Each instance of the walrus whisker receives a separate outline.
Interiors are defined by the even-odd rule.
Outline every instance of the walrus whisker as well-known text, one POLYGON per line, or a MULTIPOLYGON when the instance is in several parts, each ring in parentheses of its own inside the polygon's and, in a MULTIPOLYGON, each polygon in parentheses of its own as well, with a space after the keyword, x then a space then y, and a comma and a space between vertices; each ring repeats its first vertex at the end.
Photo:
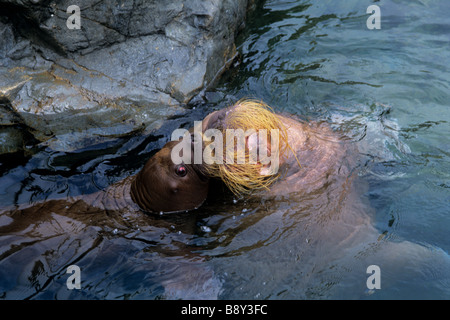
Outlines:
MULTIPOLYGON (((218 129, 226 136, 230 129, 257 132, 264 130, 269 133, 270 139, 272 142, 272 134, 277 133, 281 141, 275 147, 279 157, 286 157, 287 150, 291 151, 300 167, 301 165, 296 154, 288 142, 288 136, 286 127, 273 111, 271 107, 260 101, 249 99, 241 99, 233 106, 232 110, 227 112, 226 118, 224 122, 218 129)), ((218 164, 216 163, 205 165, 206 172, 209 176, 221 179, 229 188, 236 195, 248 193, 253 190, 262 189, 268 189, 278 179, 279 174, 275 172, 269 175, 262 175, 262 163, 251 164, 248 148, 242 154, 239 150, 224 148, 223 163, 218 164)))

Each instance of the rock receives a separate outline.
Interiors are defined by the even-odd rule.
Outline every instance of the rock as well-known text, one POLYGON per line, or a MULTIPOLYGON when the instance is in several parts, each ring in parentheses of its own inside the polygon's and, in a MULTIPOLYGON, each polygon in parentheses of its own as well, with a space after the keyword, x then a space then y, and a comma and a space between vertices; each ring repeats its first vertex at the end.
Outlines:
POLYGON ((210 87, 236 55, 234 40, 239 27, 244 22, 248 0, 184 0, 162 1, 132 0, 100 2, 92 0, 78 1, 81 29, 69 29, 66 24, 72 13, 66 10, 74 1, 0 0, 2 11, 0 18, 0 97, 8 100, 13 110, 4 111, 17 113, 25 126, 30 129, 37 140, 48 143, 60 141, 52 146, 57 148, 67 148, 67 143, 60 138, 68 138, 73 132, 80 137, 71 139, 71 148, 77 148, 83 136, 88 135, 107 136, 111 134, 123 134, 145 126, 148 131, 155 129, 168 117, 184 111, 183 107, 210 87))

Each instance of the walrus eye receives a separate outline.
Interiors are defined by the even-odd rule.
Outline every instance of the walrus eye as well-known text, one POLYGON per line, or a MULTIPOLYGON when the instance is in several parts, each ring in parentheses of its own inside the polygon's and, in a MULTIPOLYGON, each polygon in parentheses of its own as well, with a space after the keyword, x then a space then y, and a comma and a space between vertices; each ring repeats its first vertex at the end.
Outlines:
POLYGON ((181 177, 184 177, 187 173, 187 169, 184 165, 180 165, 178 166, 177 166, 176 170, 176 174, 181 177))

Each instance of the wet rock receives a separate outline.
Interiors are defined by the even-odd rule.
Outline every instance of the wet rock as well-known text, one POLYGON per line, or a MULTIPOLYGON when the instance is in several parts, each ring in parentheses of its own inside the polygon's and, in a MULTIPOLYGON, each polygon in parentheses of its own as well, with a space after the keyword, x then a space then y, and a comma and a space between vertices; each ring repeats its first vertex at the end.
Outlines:
POLYGON ((184 111, 183 107, 195 97, 201 96, 206 88, 210 87, 236 55, 234 40, 239 27, 243 23, 247 6, 247 0, 186 0, 158 1, 132 0, 102 2, 87 0, 76 2, 80 9, 80 29, 69 29, 66 23, 73 12, 66 12, 72 1, 0 0, 0 97, 8 100, 13 109, 1 113, 18 113, 27 128, 31 128, 36 139, 49 143, 58 141, 56 148, 65 148, 69 145, 60 139, 72 136, 70 146, 77 148, 81 140, 72 137, 92 134, 104 137, 133 131, 145 126, 146 130, 154 130, 168 117, 184 111))

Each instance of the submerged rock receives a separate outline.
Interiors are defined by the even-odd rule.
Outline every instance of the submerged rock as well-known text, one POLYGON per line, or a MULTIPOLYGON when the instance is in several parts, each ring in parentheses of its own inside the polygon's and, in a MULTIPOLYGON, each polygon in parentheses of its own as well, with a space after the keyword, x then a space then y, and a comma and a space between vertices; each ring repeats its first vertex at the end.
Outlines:
POLYGON ((107 136, 111 134, 122 134, 136 130, 144 126, 148 131, 157 128, 167 117, 183 111, 183 106, 207 89, 236 56, 234 41, 235 36, 245 17, 248 0, 189 0, 157 1, 131 0, 103 2, 88 0, 78 2, 80 29, 71 29, 66 25, 75 11, 67 11, 72 1, 0 0, 0 97, 8 102, 11 108, 1 107, 0 135, 7 137, 12 131, 4 122, 15 114, 39 141, 58 141, 59 147, 71 148, 60 139, 71 135, 74 149, 83 135, 107 136), (73 135, 79 133, 80 139, 73 135))

